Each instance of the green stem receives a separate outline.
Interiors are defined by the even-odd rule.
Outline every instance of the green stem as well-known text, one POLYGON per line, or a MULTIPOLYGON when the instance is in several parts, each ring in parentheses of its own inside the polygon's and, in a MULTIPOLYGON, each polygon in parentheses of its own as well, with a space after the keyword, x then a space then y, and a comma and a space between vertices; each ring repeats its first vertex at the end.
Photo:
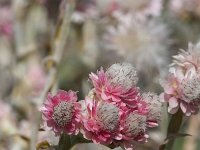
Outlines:
POLYGON ((91 141, 84 139, 81 134, 77 134, 79 135, 71 135, 70 137, 71 143, 71 147, 72 147, 77 144, 80 143, 91 143, 91 141))
POLYGON ((169 140, 169 142, 167 142, 167 144, 161 146, 159 150, 172 150, 175 140, 175 138, 169 138, 172 136, 178 133, 182 123, 183 114, 181 109, 180 109, 173 115, 172 116, 170 120, 167 133, 167 138, 165 138, 169 140))
POLYGON ((59 142, 57 149, 58 150, 70 150, 71 146, 70 136, 63 133, 60 137, 59 142))

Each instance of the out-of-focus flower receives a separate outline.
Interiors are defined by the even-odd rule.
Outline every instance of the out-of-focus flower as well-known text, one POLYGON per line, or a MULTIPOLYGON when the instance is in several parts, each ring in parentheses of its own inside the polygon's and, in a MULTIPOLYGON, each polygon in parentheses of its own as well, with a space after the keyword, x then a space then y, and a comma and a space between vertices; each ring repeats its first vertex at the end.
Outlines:
POLYGON ((8 6, 3 6, 1 7, 0 8, 0 34, 1 34, 9 38, 11 38, 11 37, 13 33, 13 14, 11 8, 8 6))
POLYGON ((147 104, 148 109, 147 122, 149 127, 154 127, 158 126, 158 124, 160 120, 161 115, 161 111, 162 105, 158 95, 155 94, 155 93, 147 92, 149 93, 144 93, 142 94, 142 98, 147 104))
POLYGON ((33 66, 31 66, 28 71, 26 77, 26 81, 28 85, 31 89, 32 90, 34 95, 38 95, 39 93, 44 87, 46 81, 45 74, 41 67, 37 65, 33 66))
POLYGON ((79 24, 84 22, 86 19, 91 18, 89 19, 94 18, 98 16, 98 11, 95 6, 95 1, 93 0, 77 0, 76 9, 75 7, 75 12, 73 13, 71 18, 74 23, 79 23, 79 24))
POLYGON ((136 14, 134 15, 142 19, 147 19, 149 15, 150 16, 156 17, 160 15, 161 13, 162 8, 163 0, 142 0, 138 1, 126 0, 84 0, 83 2, 79 1, 77 3, 76 14, 75 12, 72 18, 74 18, 72 20, 76 22, 82 22, 87 18, 96 18, 94 17, 101 18, 113 16, 116 11, 129 12, 136 14))
POLYGON ((199 73, 200 67, 200 61, 199 56, 198 43, 196 46, 192 46, 190 43, 188 52, 181 50, 182 51, 178 55, 174 56, 174 60, 173 67, 170 68, 170 73, 168 76, 166 81, 162 83, 163 89, 164 87, 164 92, 162 95, 163 99, 169 103, 168 112, 173 113, 177 112, 178 108, 180 107, 184 114, 185 113, 188 117, 192 114, 196 114, 197 113, 199 109, 200 99, 200 71, 199 73))
POLYGON ((171 0, 169 4, 169 6, 170 12, 171 12, 176 15, 181 17, 193 15, 199 17, 200 17, 200 13, 199 9, 200 5, 200 1, 198 0, 171 0))
POLYGON ((49 127, 54 131, 56 135, 58 135, 64 132, 64 133, 71 134, 76 134, 79 132, 79 128, 80 116, 81 107, 80 103, 76 102, 77 101, 77 97, 76 92, 70 91, 66 92, 66 91, 61 90, 54 96, 53 96, 50 94, 48 94, 46 101, 42 107, 41 110, 43 115, 43 119, 48 127, 49 127))
POLYGON ((155 17, 160 15, 161 13, 162 8, 163 0, 142 0, 138 1, 128 0, 96 0, 96 6, 99 11, 100 14, 104 14, 111 15, 117 11, 128 11, 134 13, 136 16, 144 18, 144 17, 153 16, 155 17))
POLYGON ((92 73, 90 74, 90 78, 94 87, 95 92, 97 96, 102 98, 103 100, 110 101, 117 103, 120 105, 127 105, 134 106, 136 101, 140 100, 141 96, 140 95, 139 90, 136 86, 138 79, 135 68, 130 64, 126 63, 121 63, 123 64, 115 64, 110 67, 105 73, 103 69, 103 68, 96 74, 92 73))
POLYGON ((125 0, 116 0, 119 7, 120 8, 123 10, 123 9, 127 11, 132 11, 137 15, 141 17, 141 16, 145 17, 146 16, 159 16, 161 13, 163 6, 162 7, 163 3, 163 0, 143 0, 137 1, 127 0, 123 1, 125 0))
POLYGON ((107 145, 107 144, 111 144, 114 140, 121 140, 122 136, 120 133, 120 122, 121 116, 123 112, 117 105, 103 101, 100 101, 92 99, 88 97, 87 96, 85 100, 82 104, 86 106, 81 106, 86 108, 82 114, 82 123, 83 121, 82 129, 81 131, 86 139, 90 139, 91 140, 95 143, 99 143, 107 145))
MULTIPOLYGON (((167 49, 169 41, 167 38, 168 34, 166 26, 154 20, 144 21, 146 20, 137 19, 134 15, 130 13, 126 13, 116 12, 115 16, 118 21, 117 26, 109 26, 107 29, 108 32, 104 36, 106 49, 115 51, 127 61, 134 63, 139 73, 145 75, 155 69, 154 73, 157 72, 157 75, 162 75, 165 73, 164 66, 168 63, 167 56, 168 54, 167 49)), ((154 79, 156 76, 154 74, 154 79)), ((151 80, 152 82, 152 77, 151 80)))

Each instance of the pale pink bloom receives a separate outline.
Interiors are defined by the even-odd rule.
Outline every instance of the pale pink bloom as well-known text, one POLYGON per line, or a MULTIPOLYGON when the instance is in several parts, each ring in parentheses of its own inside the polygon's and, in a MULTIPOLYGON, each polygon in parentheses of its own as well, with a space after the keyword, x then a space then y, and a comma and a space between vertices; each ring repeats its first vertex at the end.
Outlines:
POLYGON ((149 5, 145 10, 146 11, 144 11, 146 15, 156 16, 156 17, 161 15, 161 14, 163 7, 163 0, 151 0, 150 4, 149 5))
POLYGON ((86 0, 80 1, 81 0, 77 1, 77 3, 74 13, 72 15, 71 20, 75 23, 81 24, 87 20, 88 19, 93 19, 97 17, 98 17, 99 13, 95 5, 95 1, 93 0, 86 0))
POLYGON ((195 71, 199 71, 200 67, 200 43, 198 43, 195 45, 194 45, 191 43, 189 43, 188 46, 188 51, 186 51, 181 49, 179 54, 174 56, 173 55, 174 60, 172 65, 176 65, 182 67, 186 72, 190 71, 194 72, 195 71))
POLYGON ((147 125, 150 127, 154 127, 158 126, 159 120, 160 122, 161 113, 162 105, 158 95, 155 94, 155 93, 147 92, 149 93, 144 93, 142 94, 142 98, 147 104, 148 110, 147 121, 147 125))
POLYGON ((136 102, 140 100, 141 98, 139 91, 139 90, 136 86, 136 84, 138 80, 136 72, 134 67, 130 64, 126 63, 121 63, 123 64, 115 64, 110 67, 105 73, 102 67, 101 69, 97 73, 97 74, 92 73, 90 74, 90 78, 94 87, 95 92, 97 96, 104 100, 117 103, 121 105, 125 105, 134 106, 136 102))
POLYGON ((44 72, 40 66, 36 65, 35 66, 31 66, 28 70, 26 77, 26 81, 27 83, 30 87, 33 92, 34 95, 38 95, 39 93, 44 87, 46 80, 45 72, 44 72))
POLYGON ((193 74, 195 73, 190 71, 188 72, 184 72, 186 71, 178 67, 174 68, 172 68, 170 69, 170 73, 165 81, 161 83, 164 89, 164 93, 161 94, 161 99, 169 103, 168 110, 169 112, 173 114, 177 112, 180 107, 182 111, 182 112, 186 114, 186 116, 190 116, 191 114, 195 114, 198 112, 200 100, 200 89, 199 91, 200 83, 200 79, 198 74, 193 74))
POLYGON ((120 140, 122 139, 122 135, 120 133, 120 122, 123 111, 116 105, 112 103, 106 102, 101 100, 93 99, 89 98, 91 97, 86 97, 84 101, 82 101, 82 127, 81 132, 85 138, 91 140, 95 143, 99 143, 105 145, 110 144, 115 140, 120 140))
POLYGON ((67 92, 62 90, 59 90, 57 94, 54 96, 49 93, 45 102, 41 109, 43 119, 47 126, 51 128, 55 133, 57 135, 58 135, 64 132, 64 133, 71 134, 78 134, 80 125, 79 123, 80 121, 80 117, 81 107, 80 103, 77 102, 77 96, 76 92, 70 91, 67 92))

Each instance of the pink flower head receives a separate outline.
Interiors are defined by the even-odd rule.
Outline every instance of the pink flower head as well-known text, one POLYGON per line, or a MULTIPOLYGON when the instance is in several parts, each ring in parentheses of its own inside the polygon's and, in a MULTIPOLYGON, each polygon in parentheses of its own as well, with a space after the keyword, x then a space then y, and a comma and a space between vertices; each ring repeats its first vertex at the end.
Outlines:
POLYGON ((158 126, 159 120, 160 122, 161 111, 162 105, 159 99, 159 96, 154 93, 153 93, 147 92, 149 93, 143 93, 142 95, 143 99, 147 104, 148 109, 147 122, 148 127, 154 127, 158 126))
POLYGON ((197 74, 191 71, 186 71, 179 67, 175 67, 177 68, 172 68, 170 69, 171 73, 168 76, 166 81, 162 83, 162 85, 164 89, 164 93, 161 94, 161 99, 169 103, 168 110, 169 112, 173 114, 176 113, 179 108, 181 108, 182 112, 186 114, 186 116, 190 116, 191 114, 195 114, 198 112, 200 101, 200 89, 199 91, 200 85, 200 76, 197 74))
POLYGON ((120 133, 120 120, 123 113, 123 112, 117 105, 103 101, 96 100, 89 97, 86 97, 85 101, 83 101, 82 105, 85 105, 81 107, 86 109, 83 110, 82 117, 82 129, 81 131, 85 138, 91 140, 95 143, 106 144, 104 145, 110 144, 115 140, 121 140, 122 136, 120 133))
POLYGON ((134 106, 136 101, 139 101, 141 97, 140 98, 139 90, 136 86, 138 79, 135 68, 130 64, 126 63, 121 63, 123 64, 115 64, 108 68, 106 72, 101 68, 97 73, 97 74, 92 73, 90 74, 90 78, 94 87, 96 95, 104 100, 117 103, 121 105, 122 105, 126 104, 130 106, 134 106))
POLYGON ((125 149, 132 150, 134 146, 134 142, 141 142, 139 143, 147 142, 148 135, 146 133, 147 124, 146 123, 147 119, 146 115, 140 114, 138 112, 130 111, 124 114, 121 120, 121 124, 122 128, 123 128, 121 132, 123 136, 122 140, 120 141, 122 145, 123 145, 125 149))
POLYGON ((52 128, 56 135, 58 135, 64 132, 68 134, 77 134, 79 131, 79 127, 81 107, 80 103, 76 102, 77 101, 77 97, 76 92, 70 91, 67 92, 62 90, 59 90, 57 94, 54 96, 53 96, 49 93, 47 97, 46 101, 42 107, 42 109, 41 110, 43 119, 48 127, 52 128))

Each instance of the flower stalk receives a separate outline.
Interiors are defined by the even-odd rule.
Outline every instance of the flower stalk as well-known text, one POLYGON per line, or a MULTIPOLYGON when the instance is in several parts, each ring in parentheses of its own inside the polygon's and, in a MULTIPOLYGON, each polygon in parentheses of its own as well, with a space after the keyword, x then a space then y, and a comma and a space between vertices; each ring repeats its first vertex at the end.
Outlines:
POLYGON ((57 150, 70 150, 71 146, 70 136, 64 133, 60 136, 58 147, 57 150))
POLYGON ((181 109, 180 109, 173 115, 172 116, 169 123, 168 127, 166 140, 167 140, 169 141, 165 144, 159 147, 161 148, 158 150, 172 150, 175 140, 176 139, 171 137, 176 136, 176 133, 177 135, 179 131, 182 123, 183 115, 183 111, 182 113, 181 109))

